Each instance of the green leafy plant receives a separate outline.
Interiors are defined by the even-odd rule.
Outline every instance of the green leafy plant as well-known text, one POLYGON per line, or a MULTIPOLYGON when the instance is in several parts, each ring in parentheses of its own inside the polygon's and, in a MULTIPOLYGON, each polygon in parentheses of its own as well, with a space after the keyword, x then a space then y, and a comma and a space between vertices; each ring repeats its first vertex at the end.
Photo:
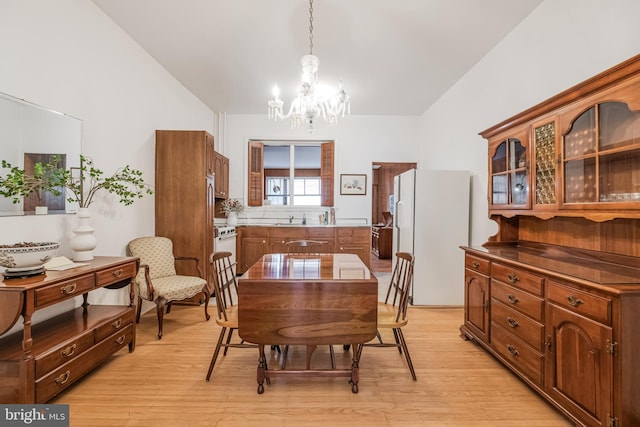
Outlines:
POLYGON ((11 164, 3 159, 1 162, 2 168, 6 168, 10 170, 8 174, 4 177, 0 177, 0 195, 8 198, 12 198, 12 202, 16 204, 20 202, 22 198, 33 193, 37 194, 38 200, 42 200, 42 195, 46 192, 50 192, 56 196, 60 196, 63 187, 65 187, 68 177, 68 172, 64 169, 59 168, 58 164, 61 160, 60 156, 53 155, 47 163, 38 162, 34 164, 34 170, 33 175, 26 174, 25 170, 11 164))
POLYGON ((119 196, 119 202, 125 205, 130 205, 137 199, 142 198, 145 194, 152 195, 153 191, 150 185, 144 181, 141 171, 134 169, 127 165, 119 169, 110 176, 106 176, 102 170, 96 168, 92 159, 81 155, 81 177, 79 178, 71 175, 70 171, 65 171, 65 186, 68 190, 68 196, 67 201, 78 203, 79 207, 84 208, 88 207, 92 204, 97 193, 102 190, 119 196))
POLYGON ((79 176, 73 176, 70 170, 59 167, 60 157, 54 155, 48 163, 35 163, 33 175, 27 174, 24 170, 14 166, 4 160, 1 163, 3 168, 7 168, 11 170, 4 178, 0 178, 0 196, 13 198, 13 203, 18 203, 26 196, 36 191, 40 197, 47 190, 57 196, 61 195, 63 187, 67 189, 66 197, 68 202, 76 202, 80 208, 89 207, 93 202, 96 194, 102 190, 117 195, 121 204, 130 205, 137 199, 141 198, 146 194, 154 194, 151 186, 145 182, 142 176, 142 172, 127 165, 108 176, 101 170, 96 168, 92 159, 81 155, 81 164, 79 176))

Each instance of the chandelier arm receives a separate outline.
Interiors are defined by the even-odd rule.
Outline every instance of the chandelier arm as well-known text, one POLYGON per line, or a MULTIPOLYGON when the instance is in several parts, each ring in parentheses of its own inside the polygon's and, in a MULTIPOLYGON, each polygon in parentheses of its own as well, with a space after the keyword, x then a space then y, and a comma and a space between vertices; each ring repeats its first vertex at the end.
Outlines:
POLYGON ((320 88, 318 80, 318 71, 319 60, 313 53, 313 0, 309 0, 309 54, 303 56, 301 60, 303 79, 297 96, 292 102, 287 113, 283 113, 284 102, 279 98, 279 91, 276 85, 274 89, 273 97, 269 102, 268 117, 277 121, 292 118, 292 128, 300 127, 305 123, 312 132, 315 120, 320 116, 332 126, 336 125, 339 117, 350 113, 350 106, 349 97, 342 87, 342 78, 336 94, 329 97, 323 94, 320 88))

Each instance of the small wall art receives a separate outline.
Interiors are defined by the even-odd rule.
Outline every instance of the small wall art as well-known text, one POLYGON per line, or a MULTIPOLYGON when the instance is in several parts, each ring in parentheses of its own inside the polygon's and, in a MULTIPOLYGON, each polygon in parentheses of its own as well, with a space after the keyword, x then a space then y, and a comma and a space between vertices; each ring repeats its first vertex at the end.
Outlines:
POLYGON ((367 174, 340 174, 340 195, 366 195, 366 182, 367 174))

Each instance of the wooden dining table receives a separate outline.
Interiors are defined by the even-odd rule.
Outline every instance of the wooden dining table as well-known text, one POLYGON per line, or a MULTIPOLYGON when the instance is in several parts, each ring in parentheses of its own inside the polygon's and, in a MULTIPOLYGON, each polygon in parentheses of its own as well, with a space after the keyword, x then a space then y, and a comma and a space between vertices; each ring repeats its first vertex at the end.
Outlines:
POLYGON ((259 358, 257 371, 258 393, 264 393, 264 382, 275 376, 347 376, 354 394, 358 392, 359 364, 363 344, 375 338, 377 330, 378 283, 375 277, 356 254, 333 253, 329 254, 265 254, 238 279, 238 334, 243 341, 258 344, 259 358), (306 369, 268 369, 264 349, 264 345, 306 345, 306 369), (310 365, 311 355, 318 345, 351 345, 353 353, 351 367, 347 369, 312 369, 310 365))

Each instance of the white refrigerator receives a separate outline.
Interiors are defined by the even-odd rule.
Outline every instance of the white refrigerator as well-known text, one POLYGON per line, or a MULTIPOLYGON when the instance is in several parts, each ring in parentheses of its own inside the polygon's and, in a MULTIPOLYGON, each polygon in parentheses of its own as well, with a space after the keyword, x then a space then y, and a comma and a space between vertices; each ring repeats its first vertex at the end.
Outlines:
POLYGON ((410 300, 413 305, 441 305, 462 304, 456 289, 462 288, 464 279, 459 276, 463 273, 464 255, 459 246, 468 245, 469 235, 469 215, 470 175, 469 171, 425 170, 418 173, 413 169, 394 177, 393 216, 393 263, 395 267, 395 253, 399 251, 413 253, 415 258, 414 277, 410 300), (416 190, 420 194, 416 200, 416 190))

